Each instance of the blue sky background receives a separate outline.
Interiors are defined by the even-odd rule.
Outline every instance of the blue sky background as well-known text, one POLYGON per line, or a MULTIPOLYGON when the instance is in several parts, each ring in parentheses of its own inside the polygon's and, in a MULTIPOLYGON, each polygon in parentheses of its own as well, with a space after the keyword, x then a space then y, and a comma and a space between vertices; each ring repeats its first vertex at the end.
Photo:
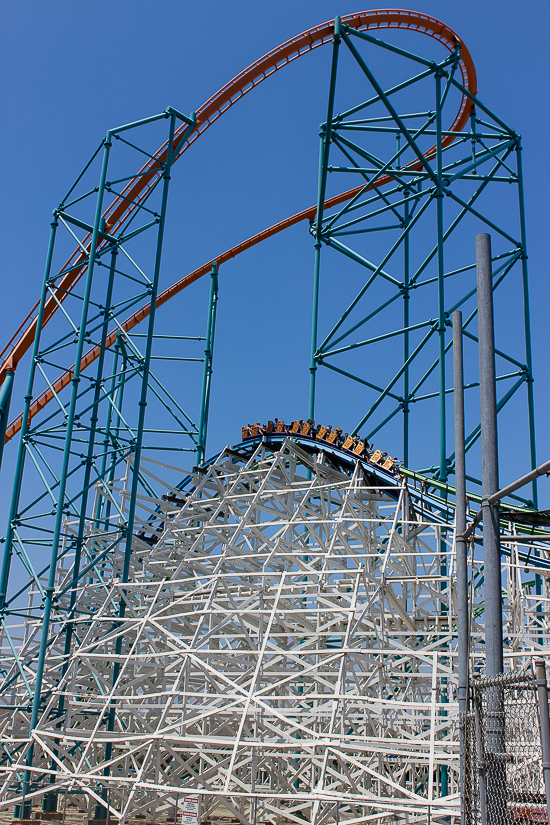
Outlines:
MULTIPOLYGON (((0 232, 2 237, 0 323, 4 343, 39 295, 52 211, 107 129, 161 111, 170 105, 189 113, 250 63, 295 34, 335 16, 362 10, 366 6, 325 0, 294 2, 202 2, 97 0, 93 3, 19 0, 2 6, 0 66, 2 87, 0 232)), ((252 234, 315 202, 318 164, 318 124, 325 120, 331 48, 323 47, 276 74, 222 117, 181 161, 174 174, 161 283, 163 287, 252 234)), ((208 453, 240 439, 240 424, 277 416, 288 419, 307 415, 307 401, 313 244, 304 223, 229 262, 220 274, 220 301, 208 453)), ((544 137, 548 134, 549 12, 547 4, 500 2, 425 2, 413 8, 443 20, 463 38, 476 64, 480 97, 523 136, 539 462, 550 457, 548 369, 549 336, 548 241, 549 189, 544 137)), ((157 332, 195 335, 204 333, 206 283, 201 283, 158 312, 157 332)), ((338 416, 329 422, 350 430, 366 402, 352 386, 333 383, 323 372, 318 418, 338 416)), ((499 434, 503 484, 526 470, 524 422, 513 415, 504 420, 499 434)), ((172 382, 184 404, 198 378, 175 372, 172 382)), ((380 446, 398 456, 400 450, 400 426, 381 435, 380 446)), ((28 364, 22 362, 11 407, 14 415, 20 410, 28 364)), ((2 483, 4 511, 15 449, 7 447, 2 483)), ((428 454, 436 440, 428 425, 422 435, 428 454)), ((507 327, 496 330, 507 341, 522 333, 507 327)), ((415 466, 421 466, 424 445, 417 440, 415 466)), ((548 482, 542 483, 542 503, 549 507, 548 482)), ((473 350, 466 367, 473 374, 477 368, 473 350)), ((421 51, 426 40, 419 37, 409 43, 421 51)), ((476 410, 472 406, 469 424, 475 424, 476 410)))

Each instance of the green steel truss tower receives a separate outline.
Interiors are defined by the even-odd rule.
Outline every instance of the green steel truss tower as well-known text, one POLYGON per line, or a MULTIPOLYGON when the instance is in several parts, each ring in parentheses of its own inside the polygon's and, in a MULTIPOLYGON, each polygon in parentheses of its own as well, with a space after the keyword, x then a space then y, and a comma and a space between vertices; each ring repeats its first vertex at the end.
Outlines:
MULTIPOLYGON (((464 85, 460 44, 437 60, 429 59, 373 36, 336 20, 327 119, 322 125, 317 214, 311 228, 315 241, 312 355, 310 367, 310 417, 314 418, 317 374, 321 366, 353 382, 366 410, 353 428, 369 441, 400 414, 402 418, 402 461, 445 482, 453 472, 454 453, 450 449, 447 419, 452 408, 451 316, 454 309, 463 310, 465 338, 477 345, 474 238, 476 231, 493 233, 493 280, 501 337, 498 341, 499 411, 514 400, 525 417, 531 466, 536 467, 527 259, 520 137, 464 85), (324 205, 329 197, 354 183, 353 196, 329 209, 324 205), (418 459, 432 463, 420 468, 418 459), (388 72, 387 54, 393 59, 388 72)), ((466 435, 468 451, 479 441, 479 424, 466 435)), ((479 386, 476 377, 467 383, 468 391, 479 386)), ((536 488, 533 484, 532 499, 536 505, 536 488)))

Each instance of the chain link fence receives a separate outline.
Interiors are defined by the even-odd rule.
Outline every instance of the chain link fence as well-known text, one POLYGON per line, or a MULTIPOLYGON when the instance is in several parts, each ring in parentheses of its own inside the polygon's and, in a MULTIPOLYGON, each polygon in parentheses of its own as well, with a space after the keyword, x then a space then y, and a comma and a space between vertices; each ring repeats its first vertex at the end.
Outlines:
POLYGON ((531 825, 548 822, 536 685, 531 674, 518 674, 513 672, 493 679, 474 680, 470 685, 469 708, 463 721, 464 773, 464 825, 531 825))

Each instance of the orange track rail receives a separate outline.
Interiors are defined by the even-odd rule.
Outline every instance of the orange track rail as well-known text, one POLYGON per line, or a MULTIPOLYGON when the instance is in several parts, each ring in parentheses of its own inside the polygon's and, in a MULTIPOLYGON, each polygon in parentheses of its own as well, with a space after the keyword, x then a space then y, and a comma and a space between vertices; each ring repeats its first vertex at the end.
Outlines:
MULTIPOLYGON (((185 125, 175 134, 175 145, 178 158, 226 111, 245 95, 273 73, 308 52, 332 40, 334 32, 334 21, 328 21, 295 37, 273 50, 239 74, 197 110, 197 127, 184 144, 181 141, 185 125)), ((342 17, 342 23, 358 30, 397 28, 417 31, 438 40, 452 52, 458 42, 462 45, 459 63, 463 85, 474 97, 477 92, 476 73, 472 59, 466 47, 453 30, 435 18, 416 12, 401 10, 371 10, 342 17)), ((167 146, 165 143, 105 211, 106 231, 113 235, 147 196, 156 181, 159 165, 166 157, 167 146)), ((33 343, 36 331, 36 312, 39 304, 35 305, 0 354, 4 360, 0 369, 0 383, 7 368, 14 368, 33 343)), ((74 267, 56 286, 57 294, 46 302, 42 327, 46 325, 58 307, 57 301, 63 301, 86 269, 86 255, 78 248, 60 271, 70 266, 74 267)), ((215 258, 219 265, 269 237, 301 221, 315 218, 315 205, 274 225, 215 258)), ((156 306, 160 306, 210 270, 210 261, 158 295, 156 306)), ((448 131, 460 132, 467 122, 473 103, 464 95, 457 114, 448 131)), ((148 303, 127 319, 122 326, 127 332, 141 322, 151 311, 148 303)), ((54 398, 54 393, 49 389, 36 399, 30 410, 31 419, 54 398)), ((326 208, 348 200, 365 187, 359 186, 327 201, 326 208)), ((21 415, 7 427, 5 441, 9 441, 21 429, 22 419, 21 415)), ((73 369, 64 373, 54 384, 56 394, 71 382, 73 369)), ((93 347, 81 360, 81 370, 92 362, 99 356, 99 347, 93 347)), ((114 344, 118 330, 114 330, 107 338, 107 347, 114 344)), ((448 134, 442 141, 443 146, 449 145, 455 138, 448 134)), ((378 187, 390 181, 390 177, 375 182, 378 187)), ((410 168, 420 168, 420 163, 414 163, 410 168)), ((426 154, 433 154, 435 147, 426 154)), ((83 243, 89 243, 89 235, 83 243)))

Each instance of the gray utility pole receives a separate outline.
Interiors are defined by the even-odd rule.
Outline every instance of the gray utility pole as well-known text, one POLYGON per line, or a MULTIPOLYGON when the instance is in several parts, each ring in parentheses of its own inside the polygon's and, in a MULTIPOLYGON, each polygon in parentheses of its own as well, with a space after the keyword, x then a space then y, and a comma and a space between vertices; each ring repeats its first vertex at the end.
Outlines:
POLYGON ((456 584, 457 606, 458 658, 458 698, 460 718, 460 781, 461 819, 464 823, 464 812, 463 807, 464 791, 465 727, 467 704, 469 651, 468 573, 467 568, 467 543, 465 538, 466 524, 465 434, 464 417, 463 339, 462 330, 462 313, 457 310, 452 314, 453 346, 454 414, 456 513, 455 535, 456 551, 456 584))
POLYGON ((482 473, 482 502, 485 610, 486 660, 486 676, 493 677, 503 673, 502 600, 499 511, 499 503, 490 504, 488 499, 499 491, 498 476, 498 455, 493 306, 491 247, 491 236, 482 232, 476 236, 476 256, 479 352, 482 473))
MULTIPOLYGON (((499 491, 498 474, 498 456, 494 332, 491 242, 489 234, 476 234, 476 253, 480 394, 481 449, 482 457, 482 506, 485 612, 486 677, 495 677, 503 672, 502 600, 500 545, 499 502, 491 503, 489 498, 499 491)), ((506 820, 507 789, 505 764, 503 760, 504 750, 504 715, 505 711, 502 689, 493 689, 488 694, 486 714, 486 825, 502 825, 506 820)))

